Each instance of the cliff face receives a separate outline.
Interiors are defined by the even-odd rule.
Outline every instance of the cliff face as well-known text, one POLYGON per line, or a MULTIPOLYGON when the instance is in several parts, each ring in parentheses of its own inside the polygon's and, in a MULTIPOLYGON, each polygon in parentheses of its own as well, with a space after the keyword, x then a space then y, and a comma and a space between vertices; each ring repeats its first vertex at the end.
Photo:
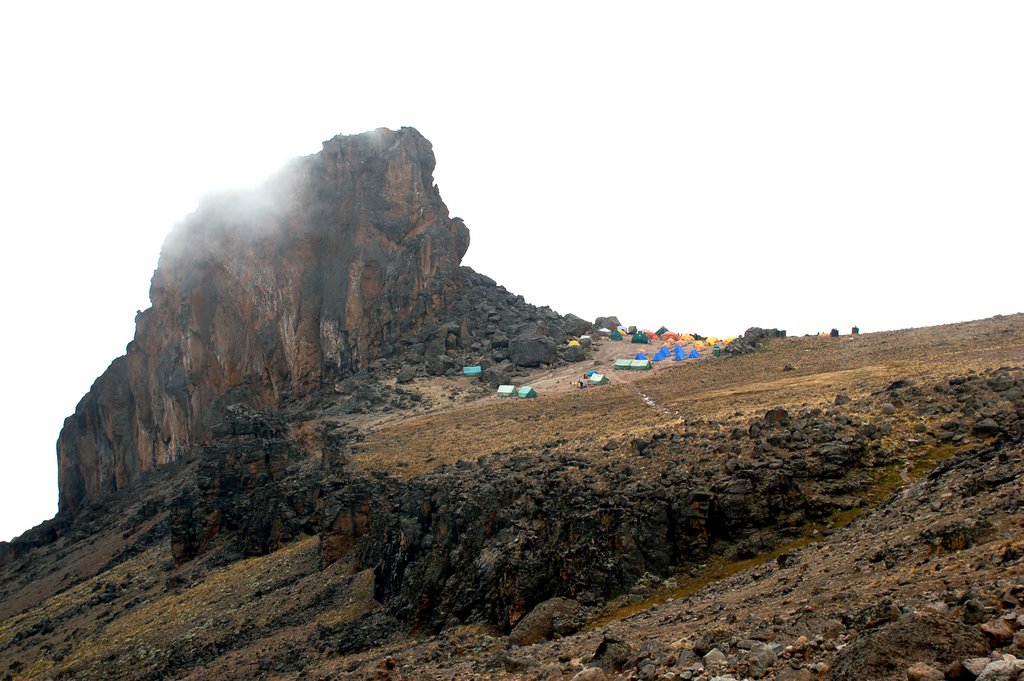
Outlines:
POLYGON ((324 382, 347 376, 376 358, 392 353, 396 339, 419 330, 453 296, 459 264, 469 245, 468 229, 457 219, 451 220, 431 176, 435 162, 430 143, 412 128, 333 138, 318 154, 298 159, 259 189, 217 196, 206 201, 167 238, 151 286, 151 308, 137 316, 135 339, 99 379, 64 424, 58 443, 60 509, 71 511, 93 496, 116 489, 152 467, 178 459, 188 447, 209 438, 211 426, 228 403, 241 402, 263 409, 319 388, 324 382))

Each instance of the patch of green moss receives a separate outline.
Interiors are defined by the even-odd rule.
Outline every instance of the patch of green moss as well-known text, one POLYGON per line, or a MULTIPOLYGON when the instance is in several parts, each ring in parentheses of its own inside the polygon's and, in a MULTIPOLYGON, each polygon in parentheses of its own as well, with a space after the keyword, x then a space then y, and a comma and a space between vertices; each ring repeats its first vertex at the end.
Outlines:
POLYGON ((821 526, 815 524, 806 526, 805 531, 801 536, 785 542, 768 551, 751 558, 731 561, 719 558, 714 560, 695 575, 676 576, 677 586, 673 588, 659 588, 644 599, 614 608, 604 613, 587 625, 586 630, 598 628, 610 622, 624 619, 649 609, 653 606, 672 600, 685 599, 709 585, 760 565, 799 548, 821 540, 821 526))
POLYGON ((959 451, 960 447, 950 444, 944 444, 937 446, 928 448, 925 452, 914 460, 908 472, 909 477, 913 480, 917 480, 924 477, 934 469, 938 464, 954 455, 959 451))

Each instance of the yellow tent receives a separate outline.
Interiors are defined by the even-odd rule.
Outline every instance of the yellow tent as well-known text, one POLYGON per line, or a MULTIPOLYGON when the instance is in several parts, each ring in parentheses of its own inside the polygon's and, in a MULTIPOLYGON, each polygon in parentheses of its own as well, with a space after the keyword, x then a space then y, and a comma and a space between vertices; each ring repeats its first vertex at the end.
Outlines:
POLYGON ((708 337, 706 341, 708 345, 713 345, 717 343, 719 339, 717 337, 711 336, 712 337, 708 337))
POLYGON ((725 338, 723 342, 724 344, 728 344, 732 342, 736 338, 731 336, 726 338, 725 338))
POLYGON ((705 345, 704 341, 703 341, 698 340, 694 342, 694 345, 696 349, 704 349, 705 345))
POLYGON ((568 344, 569 347, 579 347, 580 343, 576 340, 570 340, 568 344))
POLYGON ((681 340, 685 342, 692 342, 695 338, 691 335, 687 334, 680 337, 680 341, 681 340))

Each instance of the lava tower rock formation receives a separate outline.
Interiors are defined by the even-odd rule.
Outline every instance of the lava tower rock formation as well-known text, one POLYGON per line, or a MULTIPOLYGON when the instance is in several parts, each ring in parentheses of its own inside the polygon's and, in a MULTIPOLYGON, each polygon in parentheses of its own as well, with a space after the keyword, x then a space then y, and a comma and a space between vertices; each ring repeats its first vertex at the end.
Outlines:
POLYGON ((210 438, 212 426, 227 405, 240 402, 261 410, 317 390, 395 352, 397 338, 416 332, 443 309, 456 293, 460 261, 469 246, 469 232, 460 219, 450 217, 432 177, 435 161, 430 142, 411 127, 332 138, 318 154, 297 159, 257 189, 209 197, 167 237, 150 289, 151 307, 137 316, 135 338, 92 387, 63 426, 58 442, 59 500, 61 511, 73 511, 90 499, 117 489, 153 467, 181 458, 189 448, 210 438))

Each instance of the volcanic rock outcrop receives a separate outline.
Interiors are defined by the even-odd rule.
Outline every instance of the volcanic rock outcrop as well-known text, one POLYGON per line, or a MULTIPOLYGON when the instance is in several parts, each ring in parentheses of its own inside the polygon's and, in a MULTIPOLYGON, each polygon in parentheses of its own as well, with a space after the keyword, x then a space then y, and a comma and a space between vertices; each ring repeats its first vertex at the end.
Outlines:
POLYGON ((413 128, 331 138, 320 153, 296 160, 257 190, 220 195, 207 199, 167 238, 151 286, 152 307, 137 316, 135 340, 97 381, 65 424, 58 442, 60 509, 73 510, 89 497, 118 488, 144 471, 177 458, 190 446, 205 439, 226 405, 238 402, 264 409, 343 377, 393 351, 396 337, 416 331, 443 308, 456 287, 454 275, 470 241, 462 220, 450 218, 431 176, 435 162, 430 143, 413 128))

